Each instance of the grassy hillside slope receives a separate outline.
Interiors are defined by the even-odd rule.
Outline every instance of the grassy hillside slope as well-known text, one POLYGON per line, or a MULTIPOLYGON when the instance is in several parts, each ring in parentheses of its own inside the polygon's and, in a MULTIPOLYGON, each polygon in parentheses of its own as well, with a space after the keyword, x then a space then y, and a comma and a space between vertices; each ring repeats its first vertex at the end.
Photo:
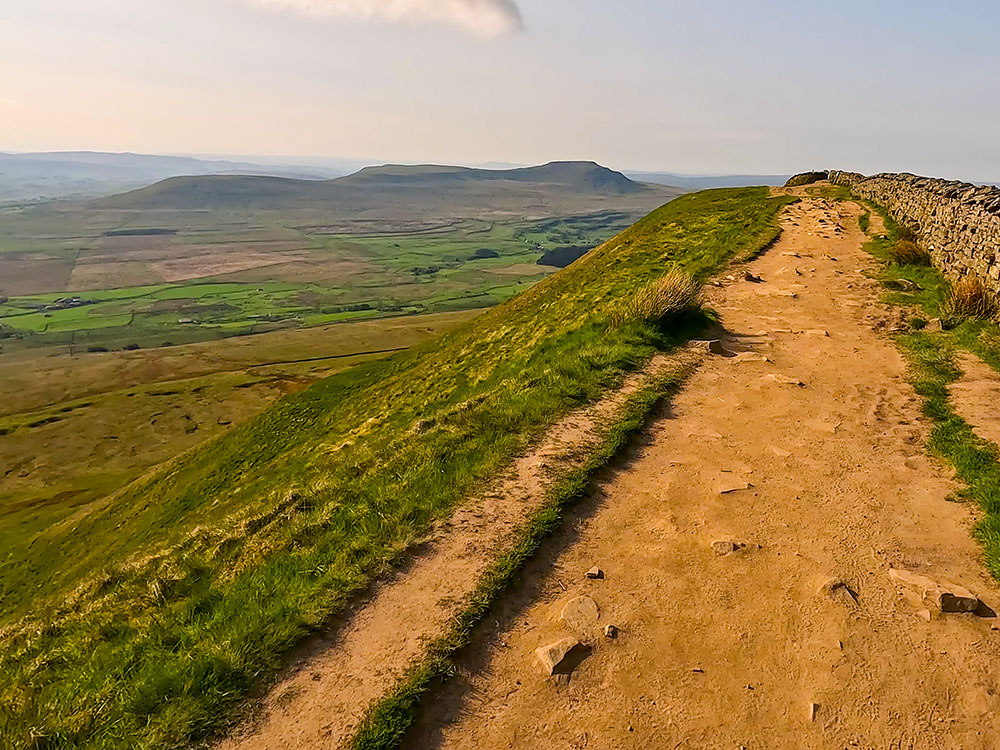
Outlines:
POLYGON ((710 191, 676 199, 562 271, 501 306, 442 336, 404 353, 333 377, 281 400, 255 418, 127 488, 96 509, 46 530, 33 542, 31 559, 5 560, 0 568, 0 605, 8 620, 0 635, 0 737, 20 747, 169 747, 181 745, 218 727, 248 691, 275 672, 284 651, 340 609, 350 596, 396 559, 434 521, 483 484, 567 410, 597 398, 652 355, 682 339, 685 332, 614 314, 638 288, 677 266, 702 279, 733 258, 756 253, 777 236, 776 214, 786 199, 772 198, 764 188, 710 191))

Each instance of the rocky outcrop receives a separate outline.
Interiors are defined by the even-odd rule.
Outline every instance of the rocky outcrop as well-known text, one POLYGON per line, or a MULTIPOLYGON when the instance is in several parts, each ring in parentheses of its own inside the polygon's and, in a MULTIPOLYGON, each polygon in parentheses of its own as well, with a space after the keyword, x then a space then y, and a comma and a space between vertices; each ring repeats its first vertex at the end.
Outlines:
POLYGON ((828 179, 828 171, 811 171, 794 175, 785 182, 785 187, 796 187, 814 183, 819 181, 828 179))
POLYGON ((855 173, 834 171, 830 173, 830 182, 848 187, 856 195, 882 206, 900 223, 917 231, 923 244, 930 252, 935 265, 951 278, 956 279, 969 275, 977 276, 995 293, 1000 294, 1000 188, 976 186, 968 183, 901 174, 886 173, 868 176, 855 173))

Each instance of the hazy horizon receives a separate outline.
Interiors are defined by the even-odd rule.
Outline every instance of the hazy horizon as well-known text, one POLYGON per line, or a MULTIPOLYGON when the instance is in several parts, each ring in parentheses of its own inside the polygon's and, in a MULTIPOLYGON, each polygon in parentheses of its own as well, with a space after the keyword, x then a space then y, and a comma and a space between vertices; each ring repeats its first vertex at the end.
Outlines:
POLYGON ((1000 179, 1000 151, 993 145, 1000 112, 999 54, 992 39, 1000 18, 997 5, 973 0, 944 7, 928 2, 845 2, 823 7, 772 0, 752 5, 724 0, 703 7, 639 0, 611 5, 593 0, 181 0, 136 6, 123 0, 96 0, 85 7, 67 0, 45 0, 37 4, 13 3, 0 10, 0 28, 7 42, 0 50, 0 148, 16 152, 83 150, 232 158, 328 160, 359 163, 534 164, 557 160, 592 160, 619 170, 690 174, 782 174, 814 168, 913 172, 974 180, 1000 179))

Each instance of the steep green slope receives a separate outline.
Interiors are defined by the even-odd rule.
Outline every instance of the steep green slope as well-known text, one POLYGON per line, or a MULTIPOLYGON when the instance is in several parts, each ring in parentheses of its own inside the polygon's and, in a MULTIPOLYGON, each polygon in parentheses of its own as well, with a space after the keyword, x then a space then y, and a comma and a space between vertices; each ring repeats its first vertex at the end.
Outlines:
POLYGON ((677 266, 702 279, 733 258, 756 253, 777 236, 776 213, 787 199, 773 198, 762 188, 712 191, 678 198, 548 280, 442 337, 397 356, 334 377, 280 401, 259 416, 121 492, 103 506, 50 530, 34 542, 32 560, 6 561, 0 571, 3 611, 31 609, 31 614, 9 623, 0 636, 0 736, 20 747, 159 747, 180 745, 215 728, 251 688, 275 672, 283 652, 342 608, 348 597, 395 560, 432 521, 448 511, 500 469, 567 410, 597 398, 656 352, 674 345, 684 334, 642 319, 623 322, 611 314, 641 286, 677 266))

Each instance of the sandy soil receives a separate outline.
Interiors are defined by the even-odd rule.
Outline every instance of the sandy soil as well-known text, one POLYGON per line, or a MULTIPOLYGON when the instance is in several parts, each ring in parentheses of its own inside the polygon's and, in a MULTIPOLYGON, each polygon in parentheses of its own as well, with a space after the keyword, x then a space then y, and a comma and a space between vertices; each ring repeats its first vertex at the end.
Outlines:
POLYGON ((886 748, 996 748, 1000 742, 1000 632, 991 616, 939 614, 889 577, 891 566, 964 585, 993 607, 1000 599, 969 533, 974 517, 970 506, 948 502, 952 472, 923 452, 927 431, 900 355, 883 331, 895 325, 875 283, 859 272, 873 263, 862 250, 857 206, 809 198, 784 213, 782 241, 749 267, 762 282, 734 279, 712 295, 728 332, 723 341, 736 356, 709 357, 623 466, 608 475, 594 498, 526 571, 524 588, 511 594, 491 627, 466 654, 459 676, 434 697, 407 745, 413 748, 886 748), (579 637, 593 648, 568 679, 545 676, 534 650, 566 636, 579 637), (566 624, 558 617, 568 599, 589 595, 599 607, 598 627, 566 624), (717 555, 711 544, 724 539, 746 545, 734 554, 717 555), (606 572, 605 580, 587 580, 583 573, 596 564, 606 572), (621 629, 614 641, 599 632, 608 623, 621 629))
POLYGON ((221 750, 255 750, 269 748, 335 748, 348 739, 370 704, 394 687, 409 665, 422 654, 427 641, 443 633, 487 567, 508 547, 516 531, 544 499, 545 489, 562 470, 585 459, 585 448, 597 440, 601 425, 619 409, 627 396, 648 379, 669 370, 690 368, 704 353, 693 347, 672 357, 656 357, 643 372, 629 379, 619 391, 594 406, 573 413, 554 426, 540 446, 519 460, 490 493, 465 505, 433 533, 408 567, 383 583, 348 616, 342 628, 307 643, 293 659, 287 673, 266 698, 261 717, 218 745, 221 750))
POLYGON ((963 373, 962 377, 949 388, 950 400, 957 413, 972 426, 978 436, 1000 445, 1000 376, 988 365, 969 352, 961 351, 958 354, 958 364, 963 373))

